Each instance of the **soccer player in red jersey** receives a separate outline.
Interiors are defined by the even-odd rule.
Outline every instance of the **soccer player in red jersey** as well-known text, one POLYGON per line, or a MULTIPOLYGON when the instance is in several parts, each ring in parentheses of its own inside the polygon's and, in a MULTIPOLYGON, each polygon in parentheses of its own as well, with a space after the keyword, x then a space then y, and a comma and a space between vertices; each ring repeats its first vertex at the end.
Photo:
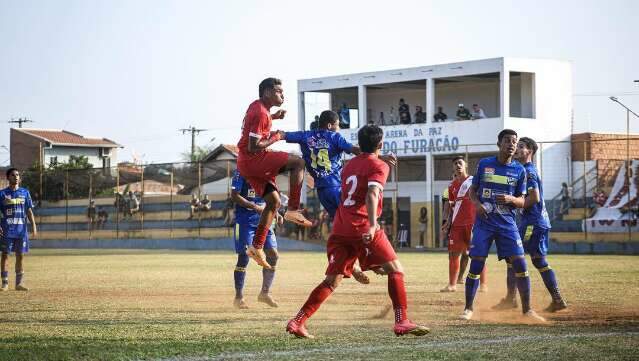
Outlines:
POLYGON ((255 191, 257 195, 263 198, 266 203, 261 215, 251 246, 247 249, 246 253, 264 268, 271 269, 271 265, 267 262, 263 248, 268 233, 274 217, 281 204, 280 196, 275 180, 277 175, 287 170, 290 171, 290 177, 288 211, 284 214, 284 219, 309 228, 313 224, 303 216, 299 208, 304 169, 304 162, 302 158, 285 152, 271 151, 267 149, 270 145, 282 139, 282 133, 278 131, 271 131, 272 119, 284 119, 286 111, 281 109, 273 114, 269 113, 271 108, 281 106, 284 100, 282 84, 281 80, 274 78, 266 78, 259 85, 259 99, 250 104, 243 121, 242 133, 238 146, 239 150, 237 166, 238 170, 255 191))
MULTIPOLYGON (((447 286, 440 290, 440 292, 455 292, 460 270, 460 258, 463 254, 467 254, 469 248, 476 211, 468 192, 472 182, 472 177, 467 174, 467 166, 464 157, 460 156, 455 156, 452 161, 454 170, 454 180, 449 184, 448 191, 450 210, 447 214, 447 220, 442 226, 442 234, 449 234, 449 243, 448 247, 449 255, 449 282, 447 286)), ((486 279, 486 268, 485 266, 480 279, 480 292, 487 292, 486 279)))
POLYGON ((336 214, 332 231, 327 244, 328 265, 325 279, 312 292, 296 316, 287 323, 286 331, 300 338, 312 338, 305 326, 306 320, 314 314, 325 300, 329 297, 344 278, 352 275, 354 263, 358 260, 363 271, 373 270, 380 274, 388 274, 388 290, 395 313, 394 333, 398 336, 409 334, 420 336, 427 334, 430 329, 415 324, 408 320, 406 312, 407 306, 403 269, 386 235, 377 222, 382 210, 382 193, 389 171, 389 166, 379 159, 383 135, 382 129, 374 125, 367 125, 358 130, 358 142, 362 153, 348 162, 341 173, 341 200, 336 214))

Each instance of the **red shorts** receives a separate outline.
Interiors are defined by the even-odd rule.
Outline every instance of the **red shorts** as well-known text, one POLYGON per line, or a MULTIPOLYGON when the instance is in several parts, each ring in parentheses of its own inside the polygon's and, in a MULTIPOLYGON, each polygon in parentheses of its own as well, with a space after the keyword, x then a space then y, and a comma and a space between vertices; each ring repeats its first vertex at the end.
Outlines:
POLYGON ((466 252, 470 248, 470 244, 472 236, 472 232, 473 224, 458 226, 451 226, 449 233, 449 239, 448 252, 466 252))
POLYGON ((275 180, 280 171, 286 164, 288 160, 289 154, 285 152, 269 151, 248 156, 240 154, 237 165, 240 175, 246 179, 258 195, 263 198, 266 185, 270 183, 277 190, 277 186, 275 180))
POLYGON ((363 271, 378 267, 384 264, 397 259, 397 256, 385 233, 380 229, 375 235, 374 239, 370 243, 364 244, 362 237, 356 238, 346 237, 335 235, 331 235, 328 240, 327 247, 327 255, 329 263, 325 273, 327 275, 336 275, 340 274, 346 277, 351 277, 355 261, 359 259, 359 264, 363 271))

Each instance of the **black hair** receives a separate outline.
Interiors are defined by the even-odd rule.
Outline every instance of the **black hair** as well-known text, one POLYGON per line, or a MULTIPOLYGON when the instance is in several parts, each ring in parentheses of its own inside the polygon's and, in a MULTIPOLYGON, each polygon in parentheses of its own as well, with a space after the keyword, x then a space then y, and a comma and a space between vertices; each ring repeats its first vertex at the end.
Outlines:
POLYGON ((275 85, 282 85, 282 81, 281 80, 277 78, 269 77, 260 82, 259 87, 259 97, 261 98, 263 95, 265 90, 269 90, 274 89, 275 85))
POLYGON ((364 125, 358 132, 358 143, 360 148, 362 152, 369 153, 374 153, 378 146, 382 140, 383 136, 383 130, 379 127, 375 125, 364 125))
POLYGON ((453 157, 451 161, 453 163, 460 159, 464 160, 464 162, 466 161, 464 156, 460 155, 457 155, 453 157))
POLYGON ((17 171, 19 174, 19 170, 16 168, 13 167, 9 168, 6 172, 6 178, 8 178, 12 172, 17 171))
POLYGON ((519 139, 519 141, 524 143, 528 149, 532 150, 532 154, 535 155, 538 149, 538 145, 537 144, 532 138, 527 137, 523 137, 519 139))
POLYGON ((318 125, 320 129, 326 129, 330 123, 331 124, 332 124, 339 121, 339 115, 335 112, 331 110, 326 110, 321 113, 321 114, 319 118, 319 122, 318 125))
POLYGON ((514 130, 510 129, 503 129, 498 135, 498 143, 500 143, 503 137, 507 135, 512 135, 516 136, 518 135, 514 130))
POLYGON ((318 121, 314 120, 316 121, 311 122, 310 125, 310 130, 314 130, 318 129, 318 121))

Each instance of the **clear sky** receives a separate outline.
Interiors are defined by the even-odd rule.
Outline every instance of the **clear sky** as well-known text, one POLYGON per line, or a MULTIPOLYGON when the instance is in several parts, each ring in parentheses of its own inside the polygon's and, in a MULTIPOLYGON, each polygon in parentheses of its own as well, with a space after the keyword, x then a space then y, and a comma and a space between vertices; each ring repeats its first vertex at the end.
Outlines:
MULTIPOLYGON (((100 1, 94 0, 16 1, 0 0, 0 125, 0 145, 9 146, 9 125, 4 121, 25 116, 36 121, 31 127, 65 129, 83 134, 110 138, 125 146, 119 160, 130 160, 134 151, 146 162, 176 161, 190 146, 190 138, 177 130, 192 125, 211 130, 198 136, 197 143, 204 146, 215 136, 215 142, 236 143, 246 106, 256 98, 258 81, 268 76, 283 78, 289 113, 278 129, 297 129, 296 79, 506 56, 562 59, 574 62, 575 131, 625 131, 625 112, 605 96, 616 95, 639 113, 639 69, 639 1, 402 1, 161 1, 100 1)), ((9 155, 0 148, 0 163, 7 166, 9 155)), ((632 132, 639 132, 639 119, 633 119, 632 132)))

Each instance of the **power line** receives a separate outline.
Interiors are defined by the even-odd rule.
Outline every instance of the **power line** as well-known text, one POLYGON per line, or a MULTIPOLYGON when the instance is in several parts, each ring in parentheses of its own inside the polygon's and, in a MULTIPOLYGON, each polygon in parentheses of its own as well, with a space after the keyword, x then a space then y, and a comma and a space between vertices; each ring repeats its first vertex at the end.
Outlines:
POLYGON ((192 133, 191 134, 191 159, 193 162, 195 155, 195 136, 201 132, 205 132, 209 130, 207 129, 200 129, 193 127, 195 126, 191 126, 188 128, 178 129, 183 133, 181 134, 185 134, 188 132, 192 133))
POLYGON ((34 121, 27 118, 19 118, 16 120, 12 118, 11 120, 6 123, 17 123, 19 126, 19 128, 22 128, 22 124, 25 123, 34 122, 34 121))

